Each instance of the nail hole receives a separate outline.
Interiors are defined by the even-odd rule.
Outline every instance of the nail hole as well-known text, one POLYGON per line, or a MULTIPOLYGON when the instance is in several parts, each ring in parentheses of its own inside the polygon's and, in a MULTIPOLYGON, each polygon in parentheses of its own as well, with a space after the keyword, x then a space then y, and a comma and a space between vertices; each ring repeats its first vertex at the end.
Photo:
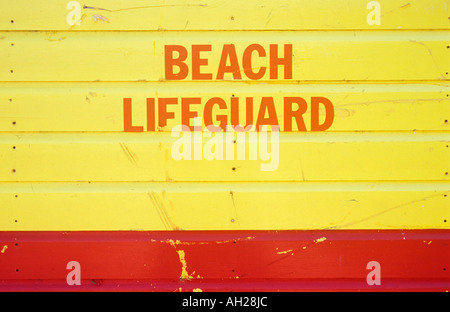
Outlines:
POLYGON ((16 243, 15 242, 15 246, 18 246, 20 244, 16 243))
POLYGON ((16 269, 16 272, 19 272, 19 269, 16 269))
POLYGON ((11 43, 11 46, 14 46, 14 43, 11 43))
POLYGON ((16 169, 12 169, 12 172, 15 173, 16 171, 16 169))
POLYGON ((12 102, 12 99, 10 97, 9 102, 12 102))
POLYGON ((236 241, 234 239, 233 244, 236 244, 236 241))
POLYGON ((231 20, 234 20, 234 16, 231 16, 231 20))
POLYGON ((17 221, 19 220, 15 220, 15 223, 19 222, 17 221))
POLYGON ((15 198, 18 198, 18 195, 16 193, 15 198))
POLYGON ((233 167, 232 170, 235 171, 236 169, 237 168, 233 167))
POLYGON ((445 175, 448 175, 448 172, 445 172, 445 175))
POLYGON ((16 122, 14 121, 11 123, 14 125, 16 125, 16 122))
POLYGON ((232 270, 233 274, 235 271, 233 268, 232 270))
POLYGON ((14 149, 16 149, 16 146, 11 147, 14 149))
POLYGON ((14 20, 11 20, 10 23, 13 24, 14 22, 14 20))
POLYGON ((10 69, 10 73, 13 73, 15 71, 11 70, 10 69))
POLYGON ((236 221, 233 219, 231 219, 231 222, 234 223, 236 221))

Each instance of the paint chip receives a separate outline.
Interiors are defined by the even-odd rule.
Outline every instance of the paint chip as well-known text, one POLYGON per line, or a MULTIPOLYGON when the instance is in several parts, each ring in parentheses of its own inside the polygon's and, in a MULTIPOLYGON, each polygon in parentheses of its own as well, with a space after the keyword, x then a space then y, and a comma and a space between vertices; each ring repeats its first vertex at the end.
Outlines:
POLYGON ((2 254, 6 253, 5 252, 8 248, 8 246, 6 245, 4 245, 1 251, 2 254))
POLYGON ((317 243, 325 241, 327 238, 325 237, 321 237, 323 238, 319 238, 315 240, 314 239, 314 243, 317 243))
POLYGON ((290 250, 282 251, 277 252, 277 254, 287 254, 288 252, 292 252, 293 251, 291 248, 290 250))

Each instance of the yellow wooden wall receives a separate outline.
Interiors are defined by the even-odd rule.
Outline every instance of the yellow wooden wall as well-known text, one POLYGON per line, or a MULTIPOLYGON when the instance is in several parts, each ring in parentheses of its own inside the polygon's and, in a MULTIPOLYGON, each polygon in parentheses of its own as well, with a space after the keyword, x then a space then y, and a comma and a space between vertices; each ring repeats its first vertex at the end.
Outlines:
MULTIPOLYGON (((381 25, 368 25, 368 1, 355 0, 227 1, 178 0, 81 1, 79 18, 68 16, 73 10, 68 1, 54 0, 39 1, 1 0, 0 31, 0 230, 235 230, 449 228, 449 183, 450 53, 448 0, 379 0, 381 25), (335 109, 335 121, 326 132, 280 132, 280 163, 276 171, 260 171, 260 160, 174 161, 170 153, 174 139, 170 134, 171 127, 181 123, 180 114, 156 132, 128 133, 123 131, 123 98, 133 98, 133 123, 145 125, 145 98, 200 97, 203 101, 215 97, 254 97, 257 104, 264 97, 273 97, 279 121, 283 119, 283 98, 293 96, 305 97, 322 96, 331 100, 335 109), (267 73, 261 80, 234 80, 230 74, 220 81, 194 81, 189 77, 181 81, 166 81, 164 74, 164 45, 210 44, 209 64, 202 69, 215 75, 223 44, 235 44, 239 57, 247 46, 254 42, 268 50, 269 44, 293 44, 293 79, 271 80, 267 73)), ((267 66, 266 58, 254 66, 267 66)))

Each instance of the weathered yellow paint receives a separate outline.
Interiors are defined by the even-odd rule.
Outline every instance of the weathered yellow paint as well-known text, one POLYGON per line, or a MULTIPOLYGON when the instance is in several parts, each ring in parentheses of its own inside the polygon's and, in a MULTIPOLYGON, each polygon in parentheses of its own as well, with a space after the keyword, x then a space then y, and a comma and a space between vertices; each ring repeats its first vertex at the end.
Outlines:
MULTIPOLYGON (((448 33, 444 31, 403 31, 399 32, 387 31, 365 32, 334 31, 308 32, 262 32, 252 31, 224 32, 79 32, 72 33, 36 32, 0 32, 0 58, 3 69, 0 73, 0 81, 164 81, 164 45, 181 45, 187 48, 190 56, 191 44, 212 44, 212 52, 202 52, 202 58, 209 58, 209 64, 201 67, 202 73, 212 73, 215 80, 222 50, 224 44, 235 44, 238 61, 242 63, 242 54, 246 47, 253 43, 257 43, 264 47, 268 53, 270 44, 278 44, 281 58, 283 51, 281 47, 285 44, 293 44, 292 66, 293 78, 284 80, 289 82, 310 81, 341 81, 448 80, 450 63, 448 44, 448 33)), ((255 58, 252 64, 256 72, 260 66, 269 66, 268 57, 255 58)), ((269 80, 269 70, 260 81, 278 82, 284 78, 282 65, 279 69, 279 80, 269 80)), ((225 74, 224 80, 233 80, 232 74, 225 74)), ((186 62, 190 68, 191 59, 189 55, 186 62)), ((243 74, 243 80, 251 81, 243 74)), ((189 74, 186 80, 192 79, 189 74)))
POLYGON ((448 205, 449 184, 442 182, 390 182, 320 182, 292 183, 284 182, 262 183, 166 183, 0 183, 0 200, 3 206, 11 209, 0 209, 0 227, 4 230, 200 230, 253 230, 316 229, 384 229, 397 228, 410 229, 433 228, 448 229, 449 212, 448 205), (153 194, 157 201, 152 200, 148 194, 153 194))
MULTIPOLYGON (((133 124, 146 126, 146 98, 177 97, 179 102, 186 97, 202 97, 202 105, 193 105, 192 109, 202 118, 205 103, 208 99, 218 96, 226 100, 230 107, 230 97, 240 97, 240 109, 239 114, 243 124, 245 117, 245 97, 254 97, 254 115, 256 119, 260 102, 262 97, 273 97, 280 127, 284 129, 283 106, 283 97, 299 96, 310 102, 311 96, 323 96, 331 100, 334 105, 335 119, 332 125, 327 131, 421 131, 425 130, 438 131, 449 130, 449 124, 444 121, 450 119, 450 87, 441 83, 429 84, 314 84, 307 85, 275 84, 269 85, 224 82, 215 84, 201 83, 57 83, 5 83, 0 86, 0 100, 5 104, 0 106, 0 132, 17 131, 82 132, 119 132, 124 130, 123 111, 123 96, 132 97, 133 124)), ((176 125, 181 125, 181 107, 175 105, 167 110, 175 112, 175 119, 169 119, 166 127, 155 129, 159 131, 170 131, 176 125)), ((307 129, 310 129, 310 115, 306 113, 304 119, 307 129)), ((230 121, 230 109, 226 110, 217 110, 218 114, 227 114, 230 121)), ((297 130, 297 124, 293 122, 293 131, 297 130)))
MULTIPOLYGON (((192 160, 174 160, 172 152, 173 143, 178 139, 169 133, 115 134, 8 134, 0 135, 0 181, 198 181, 380 181, 392 181, 425 180, 448 181, 450 158, 449 137, 447 133, 319 133, 279 133, 279 166, 273 171, 261 171, 261 165, 271 161, 261 159, 259 153, 256 160, 237 160, 237 147, 240 142, 236 143, 234 160, 225 160, 226 147, 224 142, 223 160, 192 160)), ((252 143, 247 138, 245 144, 247 155, 252 143)), ((211 138, 204 138, 204 144, 211 138)))
POLYGON ((0 13, 0 29, 5 30, 200 30, 284 30, 319 29, 323 30, 336 29, 448 29, 448 2, 443 0, 378 0, 381 8, 381 25, 367 25, 366 16, 372 11, 367 9, 367 4, 371 1, 353 0, 336 1, 332 0, 311 1, 307 0, 293 0, 280 2, 271 0, 226 1, 208 0, 131 0, 127 1, 111 0, 95 0, 87 2, 80 2, 80 25, 69 25, 66 21, 66 16, 74 10, 67 9, 68 0, 47 0, 43 2, 32 2, 24 0, 16 0, 5 3, 0 13))
MULTIPOLYGON (((0 12, 0 223, 0 230, 10 231, 133 230, 227 230, 386 229, 449 229, 449 115, 450 65, 448 0, 377 0, 381 7, 380 25, 367 23, 368 1, 296 0, 203 1, 199 0, 116 1, 96 0, 80 4, 80 25, 67 23, 69 1, 49 0, 44 2, 17 0, 4 3, 0 12), (280 133, 279 165, 276 171, 261 171, 262 160, 174 160, 170 151, 176 138, 170 136, 171 127, 181 124, 181 107, 175 107, 175 118, 155 132, 124 133, 123 98, 133 98, 133 124, 146 126, 145 99, 151 97, 201 97, 199 117, 206 99, 213 97, 255 97, 255 115, 262 97, 273 97, 278 118, 283 129, 283 96, 300 96, 307 100, 316 95, 332 100, 335 112, 334 122, 326 132, 280 133), (270 44, 279 44, 280 55, 284 44, 293 45, 293 79, 283 79, 284 70, 280 67, 278 80, 270 79, 269 70, 261 80, 233 80, 231 74, 226 74, 223 81, 215 80, 223 44, 234 44, 242 71, 242 54, 246 47, 258 43, 268 52, 270 44), (213 51, 200 54, 210 62, 201 68, 202 73, 213 73, 214 81, 193 81, 190 73, 184 81, 166 81, 164 69, 164 45, 183 45, 190 53, 186 62, 191 70, 191 47, 210 43, 213 51)), ((253 71, 269 65, 268 57, 253 56, 253 71)), ((192 275, 180 249, 181 278, 192 275)), ((309 130, 308 113, 304 120, 309 130)), ((327 238, 318 236, 317 244, 327 238)))

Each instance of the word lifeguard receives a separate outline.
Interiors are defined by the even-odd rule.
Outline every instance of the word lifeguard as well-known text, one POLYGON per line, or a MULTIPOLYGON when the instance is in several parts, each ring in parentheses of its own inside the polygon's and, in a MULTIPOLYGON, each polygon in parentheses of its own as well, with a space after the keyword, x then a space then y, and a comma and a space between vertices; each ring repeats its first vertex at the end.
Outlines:
MULTIPOLYGON (((255 125, 257 130, 264 126, 278 126, 280 130, 285 132, 298 131, 303 132, 308 131, 305 121, 307 117, 310 122, 310 131, 324 131, 331 127, 334 120, 334 108, 332 102, 324 97, 312 97, 307 100, 301 97, 284 97, 277 106, 273 97, 254 98, 250 97, 241 98, 236 96, 227 98, 215 97, 207 99, 199 97, 146 98, 146 131, 156 131, 156 124, 159 130, 167 126, 170 119, 175 120, 175 124, 180 124, 186 126, 192 131, 202 131, 202 127, 195 129, 191 122, 194 118, 202 116, 204 124, 209 130, 215 132, 227 130, 227 125, 233 126, 238 131, 243 131, 249 125, 255 125), (283 110, 277 112, 276 107, 283 110), (241 104, 246 109, 240 109, 241 104), (326 115, 319 119, 319 115, 326 115), (278 117, 282 118, 281 123, 278 117)), ((143 101, 133 104, 131 98, 123 98, 124 132, 144 132, 144 125, 133 123, 133 105, 143 105, 143 101)))

